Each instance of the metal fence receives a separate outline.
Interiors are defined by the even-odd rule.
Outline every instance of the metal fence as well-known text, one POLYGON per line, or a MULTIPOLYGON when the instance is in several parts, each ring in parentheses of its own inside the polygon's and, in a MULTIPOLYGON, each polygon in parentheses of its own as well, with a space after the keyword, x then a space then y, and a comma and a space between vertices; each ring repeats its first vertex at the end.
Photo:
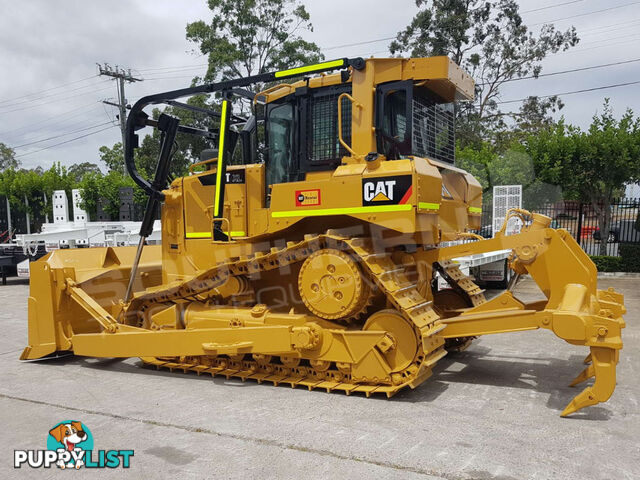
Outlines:
MULTIPOLYGON (((591 204, 574 201, 563 201, 547 204, 537 208, 529 209, 534 212, 544 214, 552 219, 551 227, 566 229, 576 240, 588 255, 599 255, 601 242, 606 242, 606 255, 619 256, 619 246, 624 243, 640 243, 640 198, 622 198, 613 200, 610 207, 611 215, 611 221, 608 234, 603 236, 600 231, 598 217, 595 209, 591 204)), ((492 209, 485 206, 483 210, 482 228, 481 233, 484 237, 491 233, 492 218, 491 214, 492 209)))

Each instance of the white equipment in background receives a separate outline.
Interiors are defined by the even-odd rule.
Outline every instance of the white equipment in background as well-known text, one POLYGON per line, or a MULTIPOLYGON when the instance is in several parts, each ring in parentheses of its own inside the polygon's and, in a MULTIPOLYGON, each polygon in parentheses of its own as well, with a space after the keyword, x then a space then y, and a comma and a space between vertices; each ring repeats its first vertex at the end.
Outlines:
MULTIPOLYGON (((508 260, 511 250, 500 250, 496 251, 456 258, 452 260, 460 265, 460 270, 465 274, 473 277, 476 282, 482 285, 488 285, 500 288, 507 288, 513 272, 508 268, 508 260)), ((506 217, 508 210, 512 208, 522 208, 522 185, 517 185, 493 186, 492 236, 500 229, 506 217)), ((523 223, 518 218, 513 218, 508 221, 506 231, 507 235, 519 233, 523 223)), ((438 274, 438 289, 449 288, 448 283, 438 274)), ((453 244, 462 242, 451 242, 453 244)))
MULTIPOLYGON (((504 186, 493 186, 492 237, 501 228, 506 217, 508 210, 512 208, 522 208, 522 185, 508 185, 504 186)), ((506 235, 516 234, 519 233, 523 223, 517 218, 511 218, 507 224, 506 235)))
MULTIPOLYGON (((483 285, 488 285, 499 288, 506 288, 511 278, 512 272, 508 267, 508 258, 512 250, 501 250, 497 251, 489 252, 451 259, 453 262, 459 264, 461 271, 466 275, 473 277, 476 283, 483 285)), ((437 273, 438 289, 450 288, 449 284, 437 273)), ((452 244, 461 242, 450 242, 452 244)))
MULTIPOLYGON (((17 244, 22 247, 24 254, 34 258, 38 249, 38 245, 44 245, 47 252, 62 248, 78 248, 116 246, 133 246, 138 244, 141 222, 125 221, 107 221, 89 222, 87 212, 80 207, 80 189, 72 190, 73 210, 71 219, 69 213, 67 196, 65 190, 56 190, 53 194, 53 223, 43 223, 40 233, 24 234, 19 234, 15 236, 17 244)), ((148 244, 159 244, 161 240, 161 227, 160 220, 155 220, 152 233, 147 239, 148 244)), ((29 259, 17 264, 18 276, 29 278, 29 259)))

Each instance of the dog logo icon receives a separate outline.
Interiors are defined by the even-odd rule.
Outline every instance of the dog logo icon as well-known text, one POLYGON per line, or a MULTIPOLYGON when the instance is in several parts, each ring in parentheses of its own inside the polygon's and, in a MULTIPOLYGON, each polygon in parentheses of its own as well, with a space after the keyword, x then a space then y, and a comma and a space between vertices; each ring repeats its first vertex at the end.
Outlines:
POLYGON ((47 449, 59 452, 59 460, 55 463, 60 469, 71 468, 80 469, 85 463, 83 459, 86 450, 93 450, 93 439, 88 428, 79 421, 62 421, 49 430, 49 435, 47 439, 47 449))
POLYGON ((77 420, 65 420, 54 425, 48 432, 46 442, 46 449, 14 449, 14 468, 19 469, 24 467, 37 468, 83 469, 111 469, 120 467, 126 469, 130 468, 131 459, 134 455, 134 449, 126 449, 94 450, 94 438, 87 425, 77 420))

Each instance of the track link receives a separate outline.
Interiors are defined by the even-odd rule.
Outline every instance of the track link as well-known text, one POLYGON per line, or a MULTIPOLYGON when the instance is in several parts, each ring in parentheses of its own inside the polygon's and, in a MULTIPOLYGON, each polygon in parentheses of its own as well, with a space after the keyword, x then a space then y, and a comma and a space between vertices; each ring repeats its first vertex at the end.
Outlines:
MULTIPOLYGON (((404 267, 394 261, 390 252, 380 252, 375 249, 371 240, 367 238, 349 238, 328 233, 323 235, 307 235, 302 242, 288 242, 285 248, 256 253, 252 256, 229 259, 185 282, 162 289, 146 291, 136 296, 127 309, 127 317, 138 315, 155 303, 176 301, 202 294, 222 284, 230 275, 243 275, 276 269, 302 261, 314 252, 324 248, 337 248, 357 258, 369 280, 383 292, 387 300, 414 328, 419 347, 414 359, 403 371, 395 372, 385 379, 356 378, 351 375, 351 365, 338 364, 321 370, 315 368, 306 360, 294 367, 278 362, 278 357, 269 358, 269 362, 233 358, 224 356, 215 357, 141 358, 143 362, 161 368, 186 372, 205 373, 244 380, 255 380, 259 383, 269 382, 275 385, 305 386, 309 389, 323 389, 328 392, 341 391, 346 393, 361 392, 368 396, 374 393, 386 394, 389 398, 405 387, 415 388, 429 377, 436 362, 447 354, 444 339, 437 334, 446 327, 435 323, 441 318, 433 308, 433 304, 420 293, 418 285, 407 277, 404 267)), ((458 278, 471 282, 471 288, 479 288, 452 264, 448 271, 453 283, 458 278)), ((485 301, 481 291, 473 293, 479 301, 485 301)))

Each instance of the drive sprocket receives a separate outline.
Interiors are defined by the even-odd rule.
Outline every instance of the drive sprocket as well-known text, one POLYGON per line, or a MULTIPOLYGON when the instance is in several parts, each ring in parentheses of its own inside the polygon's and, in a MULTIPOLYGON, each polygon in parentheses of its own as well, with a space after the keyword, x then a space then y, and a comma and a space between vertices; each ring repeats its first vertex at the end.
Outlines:
POLYGON ((337 249, 327 248, 316 251, 310 255, 303 263, 298 276, 298 288, 302 300, 311 313, 321 318, 329 320, 346 320, 357 316, 365 310, 372 295, 371 288, 365 280, 357 263, 350 255, 337 249))

